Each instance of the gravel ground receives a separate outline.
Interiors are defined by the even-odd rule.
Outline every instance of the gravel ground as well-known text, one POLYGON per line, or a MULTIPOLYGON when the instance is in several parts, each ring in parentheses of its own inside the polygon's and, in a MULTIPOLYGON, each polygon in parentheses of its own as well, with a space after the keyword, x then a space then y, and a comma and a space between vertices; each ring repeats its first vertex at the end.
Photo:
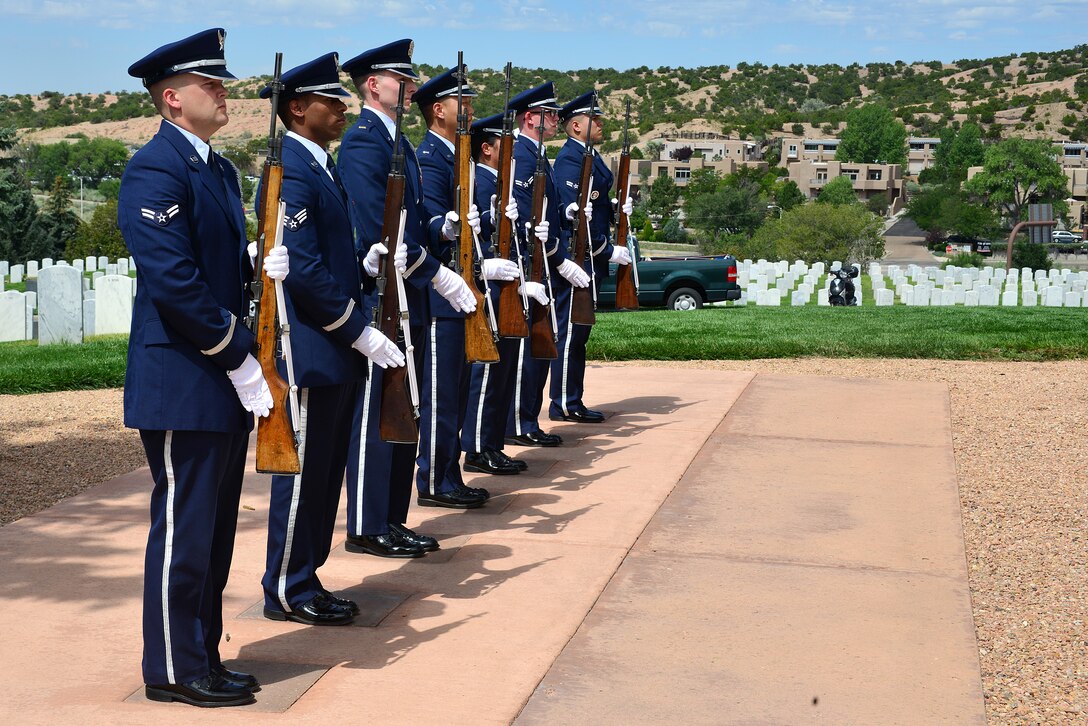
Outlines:
MULTIPOLYGON (((754 371, 779 374, 941 381, 950 388, 953 432, 974 614, 989 721, 993 723, 1088 723, 1088 561, 1084 546, 1088 499, 1084 486, 1088 460, 1083 412, 1088 408, 1088 361, 1033 363, 885 360, 779 360, 630 364, 754 371)), ((45 508, 88 487, 145 464, 137 434, 122 428, 120 390, 0 397, 0 524, 45 508)))

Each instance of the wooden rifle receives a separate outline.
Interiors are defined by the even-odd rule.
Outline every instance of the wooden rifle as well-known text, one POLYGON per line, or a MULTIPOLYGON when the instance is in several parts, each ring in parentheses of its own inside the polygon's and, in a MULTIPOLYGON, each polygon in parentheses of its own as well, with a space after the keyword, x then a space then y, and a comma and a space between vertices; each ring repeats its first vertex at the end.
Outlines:
POLYGON ((543 242, 536 238, 535 231, 538 224, 547 218, 547 176, 544 152, 544 110, 539 111, 539 130, 537 161, 533 176, 532 188, 531 220, 527 227, 527 242, 530 259, 529 280, 544 285, 550 301, 545 307, 534 299, 529 299, 530 352, 532 357, 539 359, 554 359, 558 358, 556 345, 557 339, 553 296, 543 242))
POLYGON ((628 99, 626 105, 623 142, 617 173, 617 198, 620 209, 613 244, 626 246, 631 254, 632 260, 631 265, 618 265, 617 270, 616 294, 615 307, 619 310, 637 310, 639 306, 637 295, 636 251, 630 243, 629 217, 622 211, 630 192, 630 166, 631 162, 629 141, 630 99, 628 99))
POLYGON ((485 298, 477 286, 476 279, 481 276, 482 250, 477 249, 478 240, 467 218, 474 196, 474 171, 471 150, 471 133, 463 102, 463 89, 465 85, 465 74, 463 62, 463 52, 458 52, 457 132, 455 148, 456 196, 456 210, 459 221, 458 248, 454 260, 454 269, 463 279, 476 300, 476 309, 470 313, 465 312, 465 358, 470 363, 491 363, 500 360, 496 344, 498 336, 487 320, 488 309, 485 305, 485 298))
MULTIPOLYGON (((592 128, 596 98, 595 94, 591 99, 591 105, 587 115, 585 146, 580 169, 579 182, 578 207, 573 237, 574 243, 570 256, 573 262, 584 269, 585 261, 590 255, 592 244, 589 223, 585 216, 585 209, 591 202, 591 197, 593 178, 593 157, 592 128)), ((588 287, 582 288, 572 286, 571 321, 576 324, 591 326, 595 323, 595 317, 593 296, 595 292, 588 287)), ((594 285, 592 278, 590 284, 594 285)))
POLYGON ((281 281, 272 282, 264 273, 263 261, 273 247, 282 244, 285 205, 281 200, 283 169, 280 156, 281 140, 276 133, 279 97, 284 85, 281 80, 282 53, 276 53, 274 74, 271 86, 271 119, 267 154, 260 183, 261 193, 257 211, 259 233, 254 279, 249 285, 252 299, 249 325, 256 338, 254 354, 261 366, 263 375, 273 398, 273 405, 268 416, 257 418, 256 467, 257 472, 288 475, 300 473, 297 388, 293 381, 293 369, 290 351, 289 324, 286 315, 281 281), (275 361, 282 354, 286 358, 289 383, 280 376, 275 361))
POLYGON ((387 367, 382 372, 379 414, 379 435, 382 440, 391 443, 415 444, 418 436, 417 420, 419 416, 413 352, 408 322, 409 314, 400 272, 396 269, 394 259, 397 247, 403 238, 406 213, 404 206, 405 182, 405 162, 401 134, 404 110, 405 84, 401 80, 398 96, 392 161, 388 175, 381 234, 381 242, 389 252, 379 260, 379 274, 376 280, 378 299, 373 312, 371 324, 390 340, 398 341, 398 333, 405 343, 406 366, 400 367, 387 367))
MULTIPOLYGON (((509 106, 512 64, 508 62, 505 69, 505 90, 506 96, 502 136, 500 137, 496 186, 495 217, 493 221, 492 246, 500 259, 511 260, 511 245, 516 242, 514 224, 505 214, 505 207, 512 195, 514 174, 513 147, 513 113, 509 106)), ((497 281, 499 306, 498 332, 501 337, 514 338, 523 338, 529 335, 528 314, 524 296, 517 291, 523 280, 497 281)), ((521 268, 521 254, 516 255, 520 276, 524 278, 521 268)))

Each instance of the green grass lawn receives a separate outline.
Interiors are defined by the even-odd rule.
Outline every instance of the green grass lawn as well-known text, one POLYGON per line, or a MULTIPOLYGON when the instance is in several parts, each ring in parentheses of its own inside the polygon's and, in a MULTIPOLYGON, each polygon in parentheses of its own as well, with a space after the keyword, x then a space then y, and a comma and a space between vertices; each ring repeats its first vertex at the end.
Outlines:
MULTIPOLYGON (((1055 360, 1088 357, 1088 337, 1085 333, 1088 310, 1049 308, 867 307, 717 307, 685 312, 650 310, 600 313, 587 350, 590 360, 699 360, 798 357, 870 357, 987 360, 1055 360)), ((128 336, 98 336, 82 346, 39 346, 34 342, 0 343, 0 394, 17 394, 123 386, 128 336)))

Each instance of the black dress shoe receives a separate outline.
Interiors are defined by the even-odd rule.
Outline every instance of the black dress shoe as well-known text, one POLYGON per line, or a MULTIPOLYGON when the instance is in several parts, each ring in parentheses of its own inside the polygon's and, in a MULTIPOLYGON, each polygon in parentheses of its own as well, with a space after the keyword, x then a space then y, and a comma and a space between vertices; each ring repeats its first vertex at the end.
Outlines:
POLYGON ((225 680, 216 674, 210 674, 202 678, 182 684, 145 685, 145 695, 148 700, 160 702, 177 701, 200 707, 221 707, 245 705, 256 701, 251 690, 236 682, 225 680))
POLYGON ((511 475, 520 473, 520 469, 513 465, 506 463, 497 451, 490 450, 477 453, 466 453, 464 467, 465 471, 499 475, 511 475))
POLYGON ((422 548, 400 537, 395 533, 391 531, 385 534, 356 536, 349 534, 344 548, 349 552, 370 554, 382 557, 397 558, 413 558, 422 556, 426 553, 422 548))
POLYGON ((318 594, 302 605, 293 608, 291 612, 286 612, 266 607, 264 609, 264 616, 269 619, 281 621, 289 621, 312 625, 347 625, 354 619, 354 615, 348 610, 334 603, 323 594, 318 594))
POLYGON ((554 447, 559 446, 562 442, 561 438, 555 435, 547 434, 538 430, 515 436, 505 438, 504 441, 509 444, 525 446, 550 447, 554 447))
POLYGON ((359 615, 360 611, 358 604, 354 601, 346 598, 340 597, 321 587, 321 592, 327 599, 339 606, 351 612, 353 616, 359 615))
POLYGON ((390 532, 394 534, 401 539, 420 548, 426 552, 437 551, 440 547, 438 542, 435 538, 415 532, 402 524, 390 522, 389 524, 390 532))
POLYGON ((587 409, 581 410, 571 410, 564 414, 551 414, 550 419, 554 421, 568 421, 580 423, 602 423, 605 419, 604 414, 598 411, 587 409))
POLYGON ((504 451, 498 451, 493 452, 502 462, 509 466, 515 467, 519 471, 525 471, 529 468, 527 462, 523 460, 510 457, 503 452, 504 451))
POLYGON ((477 491, 463 486, 459 486, 451 491, 433 494, 418 494, 417 503, 421 506, 429 506, 462 509, 469 509, 481 507, 487 500, 488 496, 477 491))
POLYGON ((245 687, 254 693, 260 691, 261 687, 256 677, 247 673, 229 670, 221 663, 211 669, 211 675, 219 677, 226 681, 230 681, 245 687))

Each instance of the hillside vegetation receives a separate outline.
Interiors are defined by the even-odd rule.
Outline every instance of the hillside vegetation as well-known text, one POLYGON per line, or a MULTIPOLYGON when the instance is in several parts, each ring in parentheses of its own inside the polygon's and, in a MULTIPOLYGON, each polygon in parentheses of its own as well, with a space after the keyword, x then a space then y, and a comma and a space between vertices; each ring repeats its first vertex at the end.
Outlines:
MULTIPOLYGON (((596 86, 604 106, 611 114, 607 148, 617 146, 623 106, 630 99, 635 130, 642 141, 680 131, 760 138, 773 135, 813 136, 838 134, 848 111, 862 103, 877 102, 891 109, 913 135, 934 136, 944 127, 970 121, 980 124, 990 139, 1015 136, 1088 141, 1088 44, 1067 50, 942 63, 933 62, 766 66, 760 63, 686 68, 585 69, 573 71, 514 68, 512 82, 514 93, 544 80, 555 81, 561 101, 596 86)), ((0 127, 15 127, 26 140, 51 141, 73 134, 88 136, 109 135, 132 144, 142 143, 155 114, 146 93, 134 92, 65 95, 45 91, 39 95, 0 96, 0 127), (122 123, 147 118, 146 123, 122 123)), ((260 135, 262 102, 255 99, 266 78, 246 78, 229 84, 242 118, 254 117, 251 124, 231 124, 220 134, 227 140, 260 135)), ((501 70, 471 69, 470 82, 482 93, 476 104, 477 117, 499 111, 503 103, 503 75, 501 70)), ((409 135, 418 138, 423 132, 417 113, 407 119, 409 135)), ((427 78, 444 69, 421 64, 419 71, 427 78)))

